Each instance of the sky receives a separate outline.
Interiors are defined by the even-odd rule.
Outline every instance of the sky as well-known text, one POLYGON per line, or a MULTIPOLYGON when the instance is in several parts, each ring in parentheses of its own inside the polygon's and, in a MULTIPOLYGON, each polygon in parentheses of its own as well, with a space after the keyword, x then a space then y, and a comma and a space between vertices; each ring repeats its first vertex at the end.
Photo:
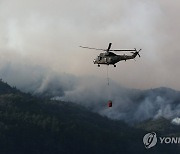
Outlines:
POLYGON ((79 46, 86 46, 100 48, 107 48, 109 41, 114 49, 129 49, 133 48, 142 49, 141 53, 141 58, 137 57, 136 61, 132 60, 118 63, 116 68, 109 66, 110 79, 119 84, 129 88, 143 89, 147 89, 159 87, 169 87, 180 91, 179 77, 180 73, 179 67, 180 65, 179 39, 180 41, 180 22, 179 18, 180 10, 180 2, 177 0, 172 1, 166 0, 152 0, 150 1, 144 0, 78 0, 74 1, 70 0, 6 0, 0 0, 0 77, 4 80, 18 86, 26 83, 30 80, 38 80, 45 71, 48 77, 46 79, 55 72, 55 74, 66 74, 78 77, 89 76, 106 80, 106 65, 99 68, 93 64, 93 60, 100 52, 79 48, 79 46))

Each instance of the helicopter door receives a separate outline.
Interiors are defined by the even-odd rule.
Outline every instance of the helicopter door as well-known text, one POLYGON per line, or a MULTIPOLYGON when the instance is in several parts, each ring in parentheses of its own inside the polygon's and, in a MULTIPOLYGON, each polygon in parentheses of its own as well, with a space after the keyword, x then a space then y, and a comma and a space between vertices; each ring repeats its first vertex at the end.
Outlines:
POLYGON ((104 59, 107 64, 107 58, 104 58, 104 59))

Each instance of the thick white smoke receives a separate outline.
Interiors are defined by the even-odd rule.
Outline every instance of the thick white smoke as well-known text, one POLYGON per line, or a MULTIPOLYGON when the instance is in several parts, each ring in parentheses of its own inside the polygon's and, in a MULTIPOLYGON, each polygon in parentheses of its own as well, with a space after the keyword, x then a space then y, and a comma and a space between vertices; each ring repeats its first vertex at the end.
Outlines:
POLYGON ((64 91, 71 89, 71 90, 75 88, 77 83, 77 80, 75 76, 65 73, 60 73, 53 71, 48 68, 46 68, 36 64, 30 64, 30 60, 18 57, 15 57, 17 61, 11 60, 13 61, 6 60, 2 61, 1 60, 2 64, 0 67, 0 78, 9 83, 10 85, 15 86, 19 89, 25 92, 29 92, 36 95, 41 95, 49 97, 57 96, 61 96, 64 95, 64 91), (24 64, 24 62, 25 61, 28 63, 24 64))
POLYGON ((65 101, 69 101, 80 104, 86 107, 95 112, 113 119, 124 120, 127 122, 138 122, 152 118, 155 119, 160 117, 164 117, 170 119, 180 116, 180 92, 175 91, 171 89, 165 88, 160 88, 149 90, 144 90, 130 89, 126 88, 114 81, 110 80, 110 84, 108 87, 107 83, 106 72, 104 78, 98 78, 94 76, 76 76, 64 73, 58 73, 42 67, 37 65, 24 65, 20 62, 10 62, 5 65, 1 66, 0 74, 2 79, 11 84, 9 85, 15 86, 23 91, 32 93, 33 94, 61 100, 65 101), (112 100, 113 104, 113 108, 109 108, 107 104, 108 100, 112 100))
POLYGON ((170 121, 173 123, 171 124, 180 125, 180 118, 178 117, 175 118, 171 120, 173 121, 170 121))
POLYGON ((103 79, 88 78, 84 78, 80 83, 76 89, 68 91, 66 91, 64 96, 58 98, 61 100, 72 101, 81 104, 87 107, 100 114, 108 117, 114 119, 118 119, 124 120, 127 122, 138 122, 143 121, 149 119, 155 119, 160 117, 164 117, 168 119, 171 119, 175 117, 180 116, 180 98, 179 96, 180 92, 177 92, 171 89, 165 88, 160 88, 149 90, 144 90, 128 89, 123 87, 112 81, 111 81, 110 85, 110 89, 106 84, 106 82, 102 81, 103 79), (113 103, 113 107, 109 108, 107 103, 110 98, 113 103))
MULTIPOLYGON (((51 1, 47 0, 8 0, 0 0, 0 64, 3 59, 11 61, 11 56, 17 53, 21 56, 26 57, 31 63, 46 67, 50 67, 53 71, 61 73, 64 72, 75 75, 95 75, 98 77, 103 77, 103 73, 99 73, 92 63, 93 59, 100 53, 95 51, 81 49, 77 46, 81 45, 100 48, 107 48, 108 43, 112 42, 112 48, 142 48, 141 58, 136 61, 130 61, 118 63, 116 71, 111 72, 113 80, 123 84, 131 88, 149 88, 162 86, 166 86, 180 90, 180 85, 176 84, 179 80, 180 73, 178 68, 179 64, 179 41, 180 36, 179 7, 179 1, 175 0, 172 2, 165 0, 153 0, 149 1, 145 0, 114 0, 110 1, 106 0, 101 1, 91 0, 78 0, 74 1, 62 0, 55 0, 51 1)), ((28 65, 27 61, 23 61, 21 65, 28 65)))
POLYGON ((179 68, 179 53, 180 24, 179 15, 180 11, 179 6, 180 2, 176 0, 172 2, 167 0, 114 0, 110 1, 82 0, 71 1, 65 0, 55 0, 51 1, 47 0, 29 0, 25 1, 21 0, 6 1, 2 0, 0 2, 0 77, 12 85, 17 87, 24 91, 56 98, 63 100, 76 102, 85 106, 96 112, 114 119, 123 119, 128 122, 145 120, 149 118, 157 118, 161 116, 168 118, 172 118, 179 117, 180 111, 179 98, 178 93, 169 89, 160 89, 153 91, 130 90, 131 88, 144 89, 165 86, 175 89, 180 89, 179 80, 180 73, 179 68), (81 49, 77 46, 81 45, 100 48, 106 48, 109 42, 112 42, 112 48, 142 48, 141 59, 134 61, 121 62, 117 64, 117 68, 110 70, 112 80, 108 91, 106 80, 106 73, 104 67, 98 68, 92 64, 92 60, 100 53, 81 49), (107 102, 111 98, 113 102, 113 108, 107 108, 107 102), (130 89, 123 88, 124 85, 130 89))

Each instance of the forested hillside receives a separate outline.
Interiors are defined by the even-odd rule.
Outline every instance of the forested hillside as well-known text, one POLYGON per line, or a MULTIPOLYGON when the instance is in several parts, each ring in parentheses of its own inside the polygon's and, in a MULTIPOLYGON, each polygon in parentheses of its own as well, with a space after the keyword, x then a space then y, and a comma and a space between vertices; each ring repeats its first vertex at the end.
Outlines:
POLYGON ((0 82, 0 154, 19 154, 23 153, 30 154, 41 154, 39 153, 48 154, 52 153, 65 154, 112 154, 129 153, 139 154, 150 153, 157 154, 161 152, 164 154, 173 152, 174 153, 178 153, 176 146, 157 146, 150 150, 145 149, 143 144, 142 139, 146 132, 141 125, 139 128, 133 128, 121 121, 115 121, 99 115, 88 110, 81 106, 68 102, 54 101, 36 97, 21 92, 15 88, 10 87, 9 85, 1 81, 0 82))

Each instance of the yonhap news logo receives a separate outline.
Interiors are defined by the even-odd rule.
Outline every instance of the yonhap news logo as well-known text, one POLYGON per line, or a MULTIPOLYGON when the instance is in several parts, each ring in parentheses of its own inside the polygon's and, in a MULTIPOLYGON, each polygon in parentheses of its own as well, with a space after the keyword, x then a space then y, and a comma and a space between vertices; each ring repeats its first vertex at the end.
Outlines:
POLYGON ((155 132, 151 132, 153 133, 149 133, 144 136, 143 141, 143 142, 145 146, 145 148, 149 149, 150 148, 156 145, 157 143, 157 137, 155 132))
POLYGON ((157 137, 157 134, 155 132, 152 132, 150 133, 145 134, 144 138, 143 136, 143 142, 145 146, 146 150, 147 149, 154 147, 158 142, 161 144, 180 144, 180 137, 166 137, 168 136, 164 137, 157 137))

